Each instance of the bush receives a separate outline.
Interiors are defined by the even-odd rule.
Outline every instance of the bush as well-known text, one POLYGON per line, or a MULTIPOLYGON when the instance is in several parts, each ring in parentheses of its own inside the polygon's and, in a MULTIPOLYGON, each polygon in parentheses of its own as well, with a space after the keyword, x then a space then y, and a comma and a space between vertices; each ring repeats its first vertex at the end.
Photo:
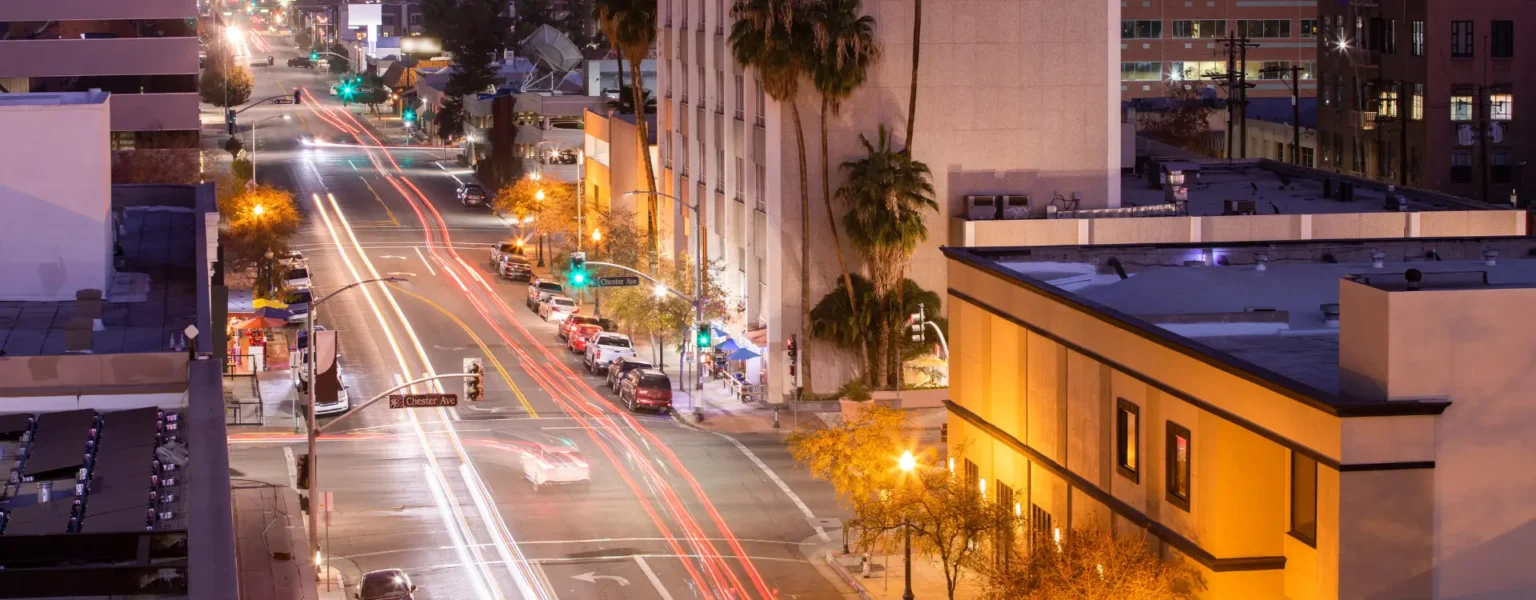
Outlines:
POLYGON ((253 82, 248 70, 240 66, 233 66, 227 75, 224 70, 217 68, 209 68, 204 71, 199 86, 200 99, 204 102, 219 107, 228 107, 241 105, 248 101, 252 92, 253 82))
POLYGON ((855 378, 847 381, 839 388, 838 393, 840 398, 858 402, 867 402, 873 399, 872 393, 869 388, 861 378, 855 378))

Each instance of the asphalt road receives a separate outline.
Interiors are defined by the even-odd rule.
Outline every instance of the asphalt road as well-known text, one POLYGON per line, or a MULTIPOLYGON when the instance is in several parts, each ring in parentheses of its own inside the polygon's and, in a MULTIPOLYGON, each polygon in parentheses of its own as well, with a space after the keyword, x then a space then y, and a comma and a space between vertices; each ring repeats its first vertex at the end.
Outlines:
MULTIPOLYGON (((482 357, 487 365, 485 401, 452 409, 390 409, 381 403, 347 417, 339 432, 320 441, 318 486, 335 494, 335 511, 322 531, 323 558, 340 569, 349 584, 371 569, 403 568, 420 588, 418 599, 528 598, 841 598, 798 548, 819 535, 813 519, 842 516, 828 488, 797 470, 777 436, 726 436, 685 427, 662 415, 628 413, 556 340, 554 329, 524 307, 525 284, 497 280, 489 270, 488 247, 510 234, 509 224, 483 210, 457 204, 455 174, 439 166, 441 150, 386 147, 362 125, 359 106, 348 112, 326 94, 330 79, 315 71, 282 66, 296 52, 286 40, 271 36, 250 42, 252 56, 274 55, 277 66, 255 68, 255 99, 278 95, 302 85, 309 92, 302 104, 259 106, 241 114, 239 132, 249 145, 248 123, 257 122, 258 180, 294 191, 306 218, 295 245, 308 256, 318 296, 360 279, 395 273, 411 280, 397 286, 369 285, 342 293, 318 309, 318 322, 339 332, 343 378, 355 403, 423 374, 461 372, 463 358, 482 357), (566 440, 578 447, 591 470, 590 484, 534 489, 522 469, 529 442, 542 436, 566 440)), ((302 442, 276 435, 267 439, 244 438, 231 444, 232 464, 237 477, 286 484, 289 480, 289 454, 305 452, 302 442)), ((460 392, 459 381, 444 381, 445 391, 460 392)))

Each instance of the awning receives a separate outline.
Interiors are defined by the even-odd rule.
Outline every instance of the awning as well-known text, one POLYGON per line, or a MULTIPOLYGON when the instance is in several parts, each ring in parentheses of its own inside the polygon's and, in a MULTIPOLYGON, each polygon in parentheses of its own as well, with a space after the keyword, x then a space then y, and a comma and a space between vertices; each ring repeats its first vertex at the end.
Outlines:
POLYGON ((727 356, 727 360, 748 360, 760 357, 758 353, 745 349, 738 349, 727 356))
POLYGON ((261 318, 253 318, 240 323, 234 327, 238 330, 250 330, 280 328, 288 323, 283 319, 261 318))
POLYGON ((254 311, 254 316, 258 318, 280 319, 285 321, 293 315, 290 311, 265 305, 264 307, 258 308, 254 311))
POLYGON ((740 346, 734 341, 736 340, 727 337, 720 343, 715 346, 715 349, 726 352, 734 351, 740 349, 740 346))

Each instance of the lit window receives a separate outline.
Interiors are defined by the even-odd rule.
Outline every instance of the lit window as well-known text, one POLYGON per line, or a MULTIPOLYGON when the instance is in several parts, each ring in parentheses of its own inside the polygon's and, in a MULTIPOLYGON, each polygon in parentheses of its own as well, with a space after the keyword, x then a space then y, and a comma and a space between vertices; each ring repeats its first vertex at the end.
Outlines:
POLYGON ((1511 93, 1491 93, 1489 99, 1489 115, 1491 120, 1498 121, 1508 121, 1512 119, 1512 114, 1513 98, 1511 93))
POLYGON ((1412 103, 1410 117, 1414 121, 1423 120, 1424 102, 1424 93, 1423 84, 1419 83, 1415 83, 1412 98, 1412 103))
POLYGON ((1457 93, 1451 97, 1451 112, 1450 117, 1452 121, 1471 121, 1473 118, 1473 97, 1469 94, 1457 93))
POLYGON ((1122 81, 1159 81, 1162 77, 1161 63, 1157 62, 1122 62, 1122 81))
POLYGON ((1192 447, 1190 430, 1169 420, 1166 430, 1166 478, 1167 498, 1170 503, 1187 511, 1190 510, 1191 488, 1191 458, 1192 447))
POLYGON ((1119 472, 1133 481, 1139 481, 1139 407, 1123 399, 1117 399, 1117 464, 1119 472))
POLYGON ((1398 114, 1398 93, 1394 90, 1381 90, 1378 94, 1378 104, 1377 109, 1378 117, 1383 118, 1395 118, 1398 114))
POLYGON ((1318 21, 1315 19, 1302 19, 1300 22, 1301 38, 1316 38, 1318 31, 1318 21))
POLYGON ((1315 547, 1317 534, 1317 464, 1316 460, 1293 451, 1291 458, 1291 485, 1290 502, 1291 532, 1293 536, 1315 547))

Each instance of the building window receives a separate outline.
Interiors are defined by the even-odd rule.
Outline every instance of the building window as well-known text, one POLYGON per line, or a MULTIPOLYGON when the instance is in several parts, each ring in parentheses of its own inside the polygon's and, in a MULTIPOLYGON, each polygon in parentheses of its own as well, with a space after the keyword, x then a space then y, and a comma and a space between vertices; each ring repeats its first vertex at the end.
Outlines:
POLYGON ((1291 457, 1290 532, 1293 536, 1315 548, 1317 533, 1317 463, 1314 459, 1293 451, 1291 457))
POLYGON ((723 72, 719 71, 716 71, 716 86, 715 90, 716 94, 715 111, 717 114, 724 115, 724 99, 723 76, 723 72))
POLYGON ((1505 91, 1496 91, 1489 94, 1489 119, 1496 121, 1507 121, 1512 120, 1513 97, 1512 93, 1505 91))
POLYGON ((1122 20, 1122 28, 1121 35, 1122 39, 1160 39, 1162 36, 1162 22, 1159 20, 1122 20))
POLYGON ((1316 61, 1300 61, 1299 79, 1304 81, 1309 80, 1315 80, 1317 71, 1316 66, 1316 61))
POLYGON ((765 117, 766 97, 761 80, 757 79, 755 87, 756 97, 756 112, 755 123, 759 126, 763 126, 765 122, 765 117))
POLYGON ((1186 511, 1190 511, 1191 487, 1191 460, 1192 454, 1190 430, 1169 420, 1166 425, 1166 447, 1165 451, 1166 463, 1166 485, 1168 501, 1186 511))
POLYGON ((1411 120, 1418 121, 1423 119, 1424 111, 1424 87, 1422 83, 1413 83, 1412 103, 1410 117, 1411 120))
POLYGON ((1467 20, 1460 20, 1451 22, 1452 47, 1450 56, 1465 58, 1472 57, 1474 53, 1473 21, 1467 20))
POLYGON ((1226 61, 1175 61, 1169 63, 1168 79, 1176 81, 1189 80, 1206 80, 1224 74, 1226 70, 1226 61))
POLYGON ((1134 482, 1139 482, 1139 407, 1123 399, 1117 399, 1116 435, 1117 471, 1134 482))
POLYGON ((1505 20, 1496 20, 1491 22, 1490 55, 1495 58, 1512 58, 1514 53, 1514 26, 1513 21, 1505 20))
POLYGON ((1309 147, 1303 147, 1300 149, 1301 161, 1300 165, 1308 167, 1315 167, 1315 152, 1313 148, 1309 147))
POLYGON ((1512 182, 1513 154, 1511 150, 1503 148, 1492 149, 1489 157, 1490 161, 1489 178, 1490 182, 1503 184, 1512 182))
POLYGON ((979 469, 977 465, 968 459, 963 459, 963 480, 967 489, 977 489, 979 485, 979 469))
POLYGON ((1173 38, 1186 39, 1212 39, 1226 36, 1226 20, 1173 20, 1171 24, 1173 38))
POLYGON ((755 179, 754 183, 755 199, 759 211, 766 214, 766 198, 765 194, 766 178, 766 169, 764 165, 754 163, 755 171, 755 179))
POLYGON ((1452 121, 1471 121, 1473 118, 1473 98, 1471 94, 1464 91, 1455 91, 1451 97, 1450 104, 1451 112, 1450 117, 1452 121))
POLYGON ((1291 38, 1291 21, 1287 19, 1255 19, 1253 20, 1238 20, 1237 34, 1241 37, 1245 36, 1251 39, 1256 38, 1291 38))
POLYGON ((1161 63, 1157 62, 1122 62, 1122 81, 1160 81, 1162 77, 1161 67, 1161 63))
POLYGON ((1451 179, 1452 183, 1470 183, 1472 180, 1472 155, 1470 149, 1453 149, 1450 156, 1451 174, 1451 179))
POLYGON ((1318 24, 1318 20, 1314 19, 1302 19, 1300 22, 1300 34, 1302 38, 1308 38, 1308 39, 1317 37, 1319 29, 1318 24))
POLYGON ((1424 56, 1425 50, 1425 21, 1412 21, 1411 25, 1412 31, 1412 52, 1413 56, 1424 56))
POLYGON ((1395 119, 1398 115, 1398 91, 1383 89, 1378 92, 1377 105, 1377 112, 1378 118, 1387 119, 1395 119))
POLYGON ((743 119, 744 101, 744 79, 742 75, 736 73, 734 82, 735 84, 735 117, 738 121, 743 119))
POLYGON ((1382 51, 1389 54, 1395 54, 1396 50, 1396 24, 1395 19, 1389 19, 1385 21, 1385 29, 1383 38, 1381 39, 1382 51))
POLYGON ((116 132, 111 132, 110 141, 110 149, 115 151, 128 150, 134 150, 136 147, 136 132, 118 131, 116 132))

